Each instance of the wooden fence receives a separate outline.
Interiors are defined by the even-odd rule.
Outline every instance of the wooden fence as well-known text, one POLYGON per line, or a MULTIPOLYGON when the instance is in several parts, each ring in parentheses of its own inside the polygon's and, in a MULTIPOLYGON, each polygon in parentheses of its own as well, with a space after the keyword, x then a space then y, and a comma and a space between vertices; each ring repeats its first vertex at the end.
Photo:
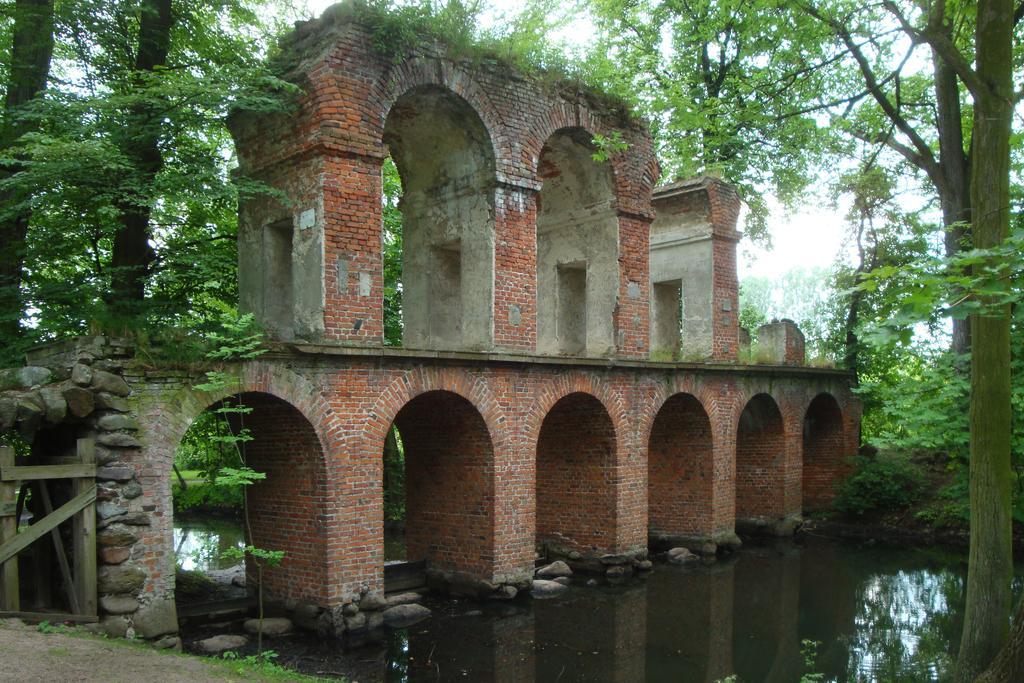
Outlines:
POLYGON ((78 439, 76 457, 47 458, 24 465, 16 464, 14 450, 0 446, 0 592, 0 617, 17 617, 32 621, 93 621, 97 620, 96 499, 94 442, 90 439, 78 439), (21 610, 18 564, 18 555, 46 536, 50 536, 71 613, 56 611, 30 612, 21 610), (49 481, 69 479, 71 483, 70 499, 55 509, 52 502, 49 481), (19 524, 29 489, 36 500, 36 510, 42 509, 46 514, 19 531, 19 524), (72 546, 70 558, 58 526, 72 519, 72 546))

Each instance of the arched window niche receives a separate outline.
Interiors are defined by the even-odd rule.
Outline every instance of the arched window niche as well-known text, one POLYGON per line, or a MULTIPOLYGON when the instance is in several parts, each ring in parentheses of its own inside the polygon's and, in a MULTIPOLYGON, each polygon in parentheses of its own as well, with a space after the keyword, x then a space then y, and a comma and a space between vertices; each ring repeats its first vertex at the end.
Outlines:
POLYGON ((487 350, 492 345, 493 333, 495 161, 490 137, 480 117, 466 101, 440 86, 419 86, 408 91, 397 100, 387 116, 383 139, 401 177, 402 195, 399 205, 402 221, 401 279, 402 345, 408 349, 487 350))
POLYGON ((556 132, 546 142, 539 158, 538 175, 543 184, 538 197, 537 226, 537 278, 538 352, 542 354, 591 357, 611 355, 615 349, 613 316, 619 284, 618 269, 618 228, 612 172, 608 164, 595 161, 591 134, 581 128, 566 128, 556 132))

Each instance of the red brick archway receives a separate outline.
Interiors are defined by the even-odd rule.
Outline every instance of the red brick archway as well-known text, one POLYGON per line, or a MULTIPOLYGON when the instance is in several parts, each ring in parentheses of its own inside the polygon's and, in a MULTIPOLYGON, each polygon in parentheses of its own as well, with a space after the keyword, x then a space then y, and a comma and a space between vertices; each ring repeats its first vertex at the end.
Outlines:
POLYGON ((777 519, 784 516, 784 478, 786 449, 783 416, 776 401, 768 394, 760 393, 750 399, 739 417, 736 440, 736 519, 777 519))
POLYGON ((710 420, 701 402, 691 394, 681 393, 672 396, 663 404, 653 422, 648 443, 648 512, 649 534, 653 539, 677 536, 699 536, 712 527, 713 459, 712 429, 710 420))
POLYGON ((585 555, 599 555, 612 550, 616 543, 616 434, 612 420, 602 403, 590 394, 575 392, 560 399, 550 410, 542 423, 537 444, 536 477, 536 536, 538 545, 544 545, 557 555, 573 550, 585 555))
POLYGON ((393 420, 405 447, 406 477, 406 534, 407 556, 410 561, 426 560, 429 568, 473 576, 486 576, 494 570, 494 450, 485 420, 469 401, 455 393, 444 391, 431 391, 419 395, 404 405, 393 420))
POLYGON ((843 427, 843 417, 839 404, 831 394, 821 393, 812 400, 804 416, 803 434, 802 498, 804 511, 813 511, 828 507, 835 495, 833 484, 841 477, 845 464, 845 446, 846 440, 843 427))
MULTIPOLYGON (((265 550, 282 551, 285 556, 278 566, 263 568, 262 585, 266 596, 278 600, 295 600, 321 604, 327 601, 326 530, 322 524, 328 499, 323 465, 324 455, 316 430, 302 412, 285 400, 268 393, 253 391, 227 397, 209 406, 206 410, 216 410, 226 405, 245 407, 246 413, 226 413, 233 434, 247 434, 246 440, 237 443, 246 465, 266 477, 246 489, 249 523, 245 531, 246 543, 265 550)), ((254 564, 247 557, 247 572, 250 585, 257 584, 258 573, 254 564)), ((241 462, 227 466, 240 467, 241 462)))

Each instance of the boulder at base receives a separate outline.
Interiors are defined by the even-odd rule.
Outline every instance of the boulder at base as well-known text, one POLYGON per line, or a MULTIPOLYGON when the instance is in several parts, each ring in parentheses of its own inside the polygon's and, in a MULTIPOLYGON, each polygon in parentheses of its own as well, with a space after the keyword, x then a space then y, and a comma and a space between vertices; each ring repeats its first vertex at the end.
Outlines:
POLYGON ((538 579, 533 581, 531 595, 535 598, 544 599, 554 597, 567 590, 567 587, 555 581, 538 579))
POLYGON ((207 654, 220 654, 226 651, 243 647, 248 644, 249 640, 247 636, 241 635, 222 634, 196 642, 196 645, 199 650, 207 654))
POLYGON ((689 549, 682 547, 678 547, 668 550, 668 561, 673 564, 685 564, 699 559, 689 549))
POLYGON ((404 628, 410 626, 431 616, 431 611, 427 608, 421 605, 413 603, 406 603, 387 608, 383 612, 384 623, 393 628, 404 628))
POLYGON ((411 592, 405 592, 387 596, 386 601, 387 607, 393 607, 399 605, 415 603, 419 603, 422 597, 419 593, 411 592))
MULTIPOLYGON (((287 635, 293 630, 293 624, 288 618, 264 618, 262 626, 262 634, 269 637, 287 635)), ((260 620, 256 618, 245 620, 243 627, 246 632, 255 635, 260 631, 260 620)))
POLYGON ((536 572, 536 577, 543 579, 551 579, 561 577, 567 577, 573 574, 572 569, 563 561, 560 560, 539 568, 536 572))

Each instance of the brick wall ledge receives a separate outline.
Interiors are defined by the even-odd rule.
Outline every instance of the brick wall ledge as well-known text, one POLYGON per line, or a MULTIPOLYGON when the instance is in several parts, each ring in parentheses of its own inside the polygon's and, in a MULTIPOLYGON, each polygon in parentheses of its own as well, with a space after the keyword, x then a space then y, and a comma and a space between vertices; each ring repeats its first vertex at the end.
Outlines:
POLYGON ((305 355, 406 359, 411 360, 443 360, 500 363, 516 365, 529 365, 616 368, 626 368, 736 373, 741 374, 795 376, 829 376, 851 378, 855 375, 850 370, 801 366, 765 365, 751 365, 719 361, 715 362, 675 362, 597 357, 556 357, 504 352, 479 352, 406 349, 390 347, 371 347, 302 343, 274 344, 268 353, 269 357, 285 357, 297 353, 305 355))

